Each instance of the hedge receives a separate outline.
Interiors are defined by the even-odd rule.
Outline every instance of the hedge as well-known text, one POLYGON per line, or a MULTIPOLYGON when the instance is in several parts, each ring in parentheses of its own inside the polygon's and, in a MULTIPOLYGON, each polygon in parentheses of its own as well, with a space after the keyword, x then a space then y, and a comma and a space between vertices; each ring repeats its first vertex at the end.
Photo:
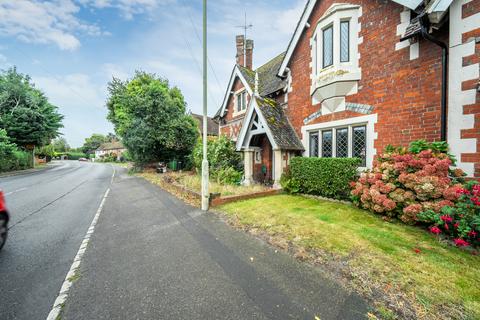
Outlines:
POLYGON ((7 156, 0 156, 0 172, 5 172, 17 170, 22 170, 32 168, 32 156, 30 152, 23 151, 19 150, 16 150, 7 156))
POLYGON ((67 152, 66 155, 68 160, 77 160, 81 158, 87 158, 87 155, 85 153, 79 152, 67 152))
POLYGON ((290 183, 296 186, 297 192, 338 199, 345 199, 349 197, 350 189, 350 182, 355 179, 361 160, 357 158, 316 158, 296 157, 291 160, 290 165, 290 175, 292 180, 290 183))

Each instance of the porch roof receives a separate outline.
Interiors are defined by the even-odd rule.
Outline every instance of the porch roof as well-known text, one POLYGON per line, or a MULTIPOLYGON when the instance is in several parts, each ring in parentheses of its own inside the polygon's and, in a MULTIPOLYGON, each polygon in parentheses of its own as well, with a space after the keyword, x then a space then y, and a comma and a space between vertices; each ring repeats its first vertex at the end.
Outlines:
POLYGON ((303 145, 289 121, 284 112, 282 107, 277 104, 275 100, 267 98, 263 98, 257 95, 251 101, 237 143, 237 150, 249 147, 244 143, 249 144, 251 137, 261 131, 258 130, 250 132, 251 128, 251 124, 256 113, 258 116, 260 125, 263 131, 267 136, 274 149, 278 149, 296 151, 303 151, 304 149, 303 145))
POLYGON ((303 145, 297 135, 285 114, 282 107, 277 104, 274 100, 267 98, 257 98, 257 102, 258 108, 262 114, 276 144, 279 149, 292 150, 298 150, 303 151, 304 149, 303 145))

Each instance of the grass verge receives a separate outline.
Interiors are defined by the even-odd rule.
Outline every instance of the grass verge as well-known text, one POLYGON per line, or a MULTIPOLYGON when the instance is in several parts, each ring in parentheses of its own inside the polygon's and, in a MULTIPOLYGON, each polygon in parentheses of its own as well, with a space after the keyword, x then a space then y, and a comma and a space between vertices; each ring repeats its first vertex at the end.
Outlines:
POLYGON ((347 287, 352 288, 370 299, 377 308, 377 315, 382 318, 389 314, 387 318, 394 319, 398 317, 410 319, 480 319, 480 278, 478 269, 480 258, 442 242, 433 236, 418 228, 392 222, 386 222, 380 217, 349 205, 297 196, 279 195, 228 204, 218 208, 226 215, 229 222, 267 240, 281 249, 292 251, 296 257, 323 266, 323 270, 339 280, 347 287))

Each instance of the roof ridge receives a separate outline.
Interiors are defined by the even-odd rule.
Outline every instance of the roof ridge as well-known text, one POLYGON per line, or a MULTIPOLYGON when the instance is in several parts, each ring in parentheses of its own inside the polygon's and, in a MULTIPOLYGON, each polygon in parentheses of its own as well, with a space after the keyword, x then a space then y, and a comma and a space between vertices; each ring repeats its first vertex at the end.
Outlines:
POLYGON ((254 71, 257 71, 263 67, 264 67, 277 59, 281 57, 281 56, 286 54, 286 51, 285 51, 281 52, 282 53, 276 55, 276 56, 272 58, 262 65, 256 68, 254 71))

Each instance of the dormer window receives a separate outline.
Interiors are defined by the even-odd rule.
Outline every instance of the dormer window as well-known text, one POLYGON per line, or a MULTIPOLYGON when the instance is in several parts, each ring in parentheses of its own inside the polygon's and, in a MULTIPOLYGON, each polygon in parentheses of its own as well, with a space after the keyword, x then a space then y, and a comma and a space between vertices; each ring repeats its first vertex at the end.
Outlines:
POLYGON ((361 42, 361 38, 359 38, 360 26, 358 19, 361 15, 361 6, 343 3, 341 4, 333 4, 318 21, 311 39, 312 61, 312 73, 311 77, 312 81, 311 91, 313 104, 322 103, 322 114, 326 114, 343 110, 345 106, 345 96, 357 93, 358 82, 361 77, 361 71, 359 67, 359 61, 358 46, 361 42))

